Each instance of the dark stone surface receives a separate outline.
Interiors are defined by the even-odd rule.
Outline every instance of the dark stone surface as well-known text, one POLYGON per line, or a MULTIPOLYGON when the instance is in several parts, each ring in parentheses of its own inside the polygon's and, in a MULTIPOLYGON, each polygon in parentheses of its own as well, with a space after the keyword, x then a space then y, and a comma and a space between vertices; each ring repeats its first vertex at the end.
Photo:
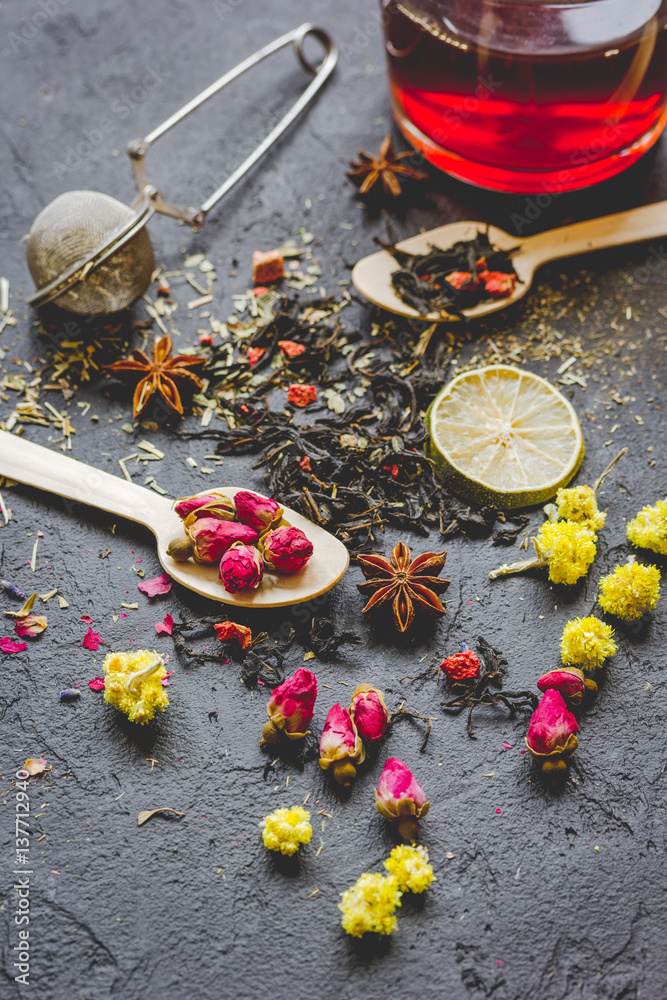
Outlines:
MULTIPOLYGON (((187 666, 153 627, 166 613, 203 615, 215 609, 182 589, 152 603, 136 591, 135 559, 150 577, 160 571, 148 532, 113 519, 20 487, 4 494, 15 516, 0 532, 0 576, 41 593, 57 585, 71 604, 67 611, 48 603, 49 629, 24 652, 1 660, 3 882, 13 883, 13 768, 42 753, 54 769, 30 782, 32 887, 30 996, 45 1000, 318 997, 328 1000, 420 996, 427 1000, 661 1000, 665 994, 665 610, 661 604, 643 633, 622 635, 595 706, 582 720, 580 745, 567 784, 558 794, 545 789, 521 745, 526 720, 480 712, 475 742, 466 737, 464 720, 441 715, 442 688, 400 680, 481 633, 508 656, 508 687, 529 687, 557 657, 564 621, 594 608, 597 578, 627 556, 624 520, 667 491, 661 412, 667 330, 665 253, 660 241, 550 266, 523 305, 496 317, 464 351, 463 360, 488 358, 516 338, 518 360, 553 378, 569 351, 540 359, 535 344, 579 338, 589 360, 579 367, 587 386, 567 387, 584 425, 588 449, 580 481, 594 479, 619 445, 630 451, 603 491, 608 517, 594 567, 582 587, 565 596, 536 576, 489 583, 488 570, 518 552, 459 537, 448 544, 449 614, 432 630, 401 643, 361 622, 356 567, 322 605, 340 626, 361 630, 365 644, 344 648, 335 663, 311 662, 322 684, 314 724, 318 732, 331 702, 365 680, 382 686, 392 707, 401 701, 437 719, 426 752, 420 755, 421 732, 402 722, 348 796, 336 795, 315 762, 301 770, 280 761, 269 771, 258 745, 267 694, 242 687, 236 664, 187 666), (411 766, 433 803, 422 831, 438 876, 422 908, 404 907, 396 935, 377 948, 355 943, 341 932, 336 902, 362 871, 378 869, 393 842, 371 796, 385 755, 399 755, 411 766), (107 650, 135 644, 172 652, 168 712, 137 737, 88 685, 107 650), (269 810, 301 800, 311 792, 314 840, 295 867, 283 868, 261 845, 257 824, 269 810), (184 819, 157 818, 137 829, 138 811, 165 805, 187 812, 184 819), (87 613, 107 644, 96 653, 81 648, 87 613), (80 704, 59 704, 58 691, 80 683, 80 704), (37 531, 41 531, 35 575, 27 567, 37 531), (121 601, 140 605, 114 625, 121 601)), ((5 369, 17 373, 11 358, 33 359, 45 349, 21 300, 31 287, 19 243, 38 211, 61 191, 90 186, 129 202, 133 193, 124 142, 144 133, 227 67, 307 16, 329 28, 344 48, 335 80, 301 124, 196 235, 162 218, 151 226, 158 261, 177 268, 183 249, 206 252, 218 269, 213 313, 223 318, 231 312, 231 294, 247 288, 252 249, 277 245, 303 225, 312 230, 329 291, 386 225, 358 207, 343 170, 359 145, 376 149, 390 123, 376 10, 373 0, 245 2, 13 0, 2 5, 1 272, 9 278, 19 323, 1 334, 5 369), (231 257, 239 259, 238 278, 227 278, 231 257)), ((166 142, 150 163, 167 195, 192 201, 231 168, 303 81, 287 56, 269 65, 166 142)), ((665 142, 631 173, 594 191, 557 199, 533 222, 534 229, 667 197, 665 142)), ((70 406, 76 433, 72 455, 114 473, 132 441, 119 427, 130 417, 126 401, 108 396, 102 380, 81 390, 70 406), (87 418, 75 405, 90 400, 87 418)), ((491 196, 436 177, 431 200, 391 221, 397 237, 454 219, 479 218, 502 223, 525 210, 525 199, 491 196)), ((148 469, 174 497, 213 485, 183 461, 210 449, 161 431, 150 438, 168 457, 148 469)), ((2 997, 23 995, 13 980, 14 896, 8 887, 2 897, 2 997)), ((263 487, 250 459, 225 459, 224 482, 263 487)), ((371 311, 354 305, 343 318, 369 332, 371 311)), ((292 621, 298 611, 257 620, 238 616, 258 629, 292 621)), ((198 319, 185 311, 178 317, 185 344, 193 340, 198 319)), ((27 425, 26 438, 45 443, 57 433, 27 425)), ((290 670, 303 662, 299 645, 287 656, 290 670)), ((0 411, 6 418, 15 401, 7 390, 0 411)), ((388 532, 378 543, 387 552, 396 537, 388 532)))

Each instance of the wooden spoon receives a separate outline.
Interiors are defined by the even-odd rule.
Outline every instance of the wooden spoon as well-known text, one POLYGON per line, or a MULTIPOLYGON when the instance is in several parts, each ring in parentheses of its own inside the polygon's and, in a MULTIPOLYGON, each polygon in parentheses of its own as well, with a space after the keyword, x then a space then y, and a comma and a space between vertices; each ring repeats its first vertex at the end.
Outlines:
MULTIPOLYGON (((330 590, 344 576, 349 564, 349 555, 344 545, 330 534, 289 508, 285 508, 285 517, 295 527, 302 529, 314 546, 313 554, 303 570, 288 576, 266 573, 259 588, 251 592, 228 593, 218 578, 218 565, 198 564, 193 561, 177 562, 167 555, 167 547, 172 539, 183 535, 182 521, 172 509, 172 501, 149 490, 9 433, 0 431, 0 474, 17 481, 97 508, 145 525, 156 535, 158 557, 164 569, 175 581, 205 597, 232 605, 250 608, 269 608, 286 606, 309 600, 330 590)), ((219 490, 232 498, 239 488, 223 488, 219 490)))
MULTIPOLYGON (((547 262, 603 248, 667 236, 667 200, 631 210, 549 230, 526 238, 512 236, 493 226, 489 226, 488 235, 495 248, 508 249, 520 245, 512 260, 519 277, 512 295, 481 303, 461 312, 465 318, 482 317, 504 308, 522 298, 530 289, 536 269, 547 262)), ((430 322, 445 321, 453 318, 433 312, 423 316, 400 299, 391 286, 391 274, 398 269, 398 264, 388 251, 383 250, 359 260, 352 272, 352 280, 357 290, 374 304, 397 314, 430 322)), ((432 244, 443 249, 451 247, 456 241, 472 239, 478 231, 487 229, 482 223, 466 221, 448 224, 404 240, 397 244, 398 249, 414 253, 427 253, 432 244)))

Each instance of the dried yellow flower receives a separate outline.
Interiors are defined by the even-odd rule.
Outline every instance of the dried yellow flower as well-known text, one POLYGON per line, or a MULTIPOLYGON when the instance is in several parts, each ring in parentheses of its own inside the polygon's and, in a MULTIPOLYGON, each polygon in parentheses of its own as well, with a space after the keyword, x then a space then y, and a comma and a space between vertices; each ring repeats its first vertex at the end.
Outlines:
POLYGON ((434 879, 433 869, 429 862, 427 849, 423 846, 413 847, 406 845, 399 845, 393 849, 388 859, 384 862, 384 866, 395 879, 398 887, 401 891, 410 891, 416 893, 421 893, 429 887, 434 879))
POLYGON ((623 566, 617 566, 614 572, 602 578, 599 583, 601 593, 599 603, 603 610, 625 620, 636 620, 655 608, 660 596, 660 571, 654 566, 633 563, 623 566))
POLYGON ((267 849, 279 852, 286 855, 292 855, 298 851, 301 844, 309 844, 312 834, 312 828, 309 822, 311 814, 299 806, 295 806, 290 809, 280 808, 265 817, 261 825, 263 842, 267 849))
POLYGON ((649 549, 663 555, 667 554, 667 500, 658 500, 655 505, 646 506, 627 524, 627 536, 630 542, 637 547, 649 549))
POLYGON ((571 585, 587 573, 596 553, 596 537, 593 531, 574 522, 564 521, 555 523, 547 521, 542 525, 534 542, 538 555, 547 560, 549 568, 549 579, 554 583, 571 585))
POLYGON ((605 659, 614 655, 617 651, 613 628, 595 616, 590 616, 582 618, 577 618, 567 623, 564 629, 561 644, 561 655, 564 664, 578 665, 585 670, 592 671, 602 666, 605 659))
POLYGON ((164 711, 169 704, 167 691, 162 685, 161 680, 166 674, 163 658, 156 651, 142 650, 109 653, 104 660, 105 681, 104 700, 125 713, 132 722, 144 724, 150 721, 154 716, 156 709, 164 711))
POLYGON ((343 915, 341 923, 346 933, 359 938, 365 933, 372 932, 389 935, 396 925, 395 909, 400 905, 401 893, 395 879, 378 873, 364 873, 350 888, 343 893, 339 908, 343 915))
POLYGON ((558 518, 572 522, 575 522, 597 533, 603 526, 606 520, 606 514, 599 511, 594 490, 586 485, 569 488, 560 488, 556 496, 556 504, 558 508, 558 518))

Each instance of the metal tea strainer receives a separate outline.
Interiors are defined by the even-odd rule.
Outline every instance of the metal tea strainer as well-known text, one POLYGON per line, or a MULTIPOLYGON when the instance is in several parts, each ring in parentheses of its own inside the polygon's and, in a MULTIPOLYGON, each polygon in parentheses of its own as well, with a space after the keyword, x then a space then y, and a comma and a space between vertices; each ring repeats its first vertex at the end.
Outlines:
POLYGON ((267 151, 310 102, 332 73, 337 60, 337 49, 329 34, 307 22, 261 49, 212 84, 144 138, 127 144, 138 194, 129 207, 109 196, 95 191, 72 191, 60 195, 41 211, 33 223, 27 243, 27 263, 37 289, 27 300, 36 307, 51 301, 71 312, 90 315, 105 315, 125 308, 147 290, 154 267, 154 255, 146 224, 155 211, 189 223, 196 230, 201 228, 209 212, 267 151), (160 192, 148 182, 144 159, 152 144, 229 83, 264 59, 290 43, 294 44, 296 55, 303 68, 313 75, 313 79, 287 113, 250 155, 198 209, 178 206, 165 201, 160 192), (319 63, 313 65, 304 54, 304 42, 310 35, 323 46, 324 56, 319 63))

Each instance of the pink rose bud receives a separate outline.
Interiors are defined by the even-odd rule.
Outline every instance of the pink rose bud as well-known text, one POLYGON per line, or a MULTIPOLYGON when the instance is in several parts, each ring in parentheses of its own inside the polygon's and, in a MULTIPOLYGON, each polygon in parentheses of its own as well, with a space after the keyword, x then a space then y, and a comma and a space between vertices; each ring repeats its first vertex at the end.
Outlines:
POLYGON ((197 519, 186 529, 194 544, 194 556, 197 561, 205 563, 214 563, 219 561, 222 556, 234 543, 253 544, 258 540, 257 533, 247 526, 233 521, 221 520, 215 517, 203 517, 197 519))
POLYGON ((262 580, 264 569, 262 559, 258 550, 253 546, 246 545, 241 542, 235 542, 223 555, 220 561, 219 576, 223 583, 226 590, 232 593, 244 590, 253 590, 258 588, 262 580))
POLYGON ((559 669, 552 670, 541 676, 537 682, 537 686, 540 691, 545 692, 550 689, 558 691, 566 701, 573 705, 578 705, 582 702, 585 690, 585 681, 583 671, 576 667, 564 667, 559 669))
POLYGON ((261 533, 283 517, 283 509, 275 500, 261 496, 253 492, 247 491, 240 491, 235 494, 234 499, 237 519, 257 531, 261 533))
POLYGON ((579 728, 575 717, 568 709, 560 693, 552 688, 548 688, 532 715, 525 741, 531 755, 542 762, 542 769, 545 773, 565 771, 567 767, 565 759, 573 753, 578 744, 576 733, 579 728))
POLYGON ((282 732, 288 740, 299 740, 305 737, 312 719, 317 692, 317 680, 312 672, 304 668, 299 668, 293 676, 274 689, 267 706, 268 721, 264 727, 261 744, 278 742, 282 732))
POLYGON ((398 831, 404 839, 415 841, 418 834, 418 820, 426 815, 430 806, 421 787, 405 764, 399 758, 389 758, 386 762, 375 793, 376 806, 379 812, 390 821, 398 820, 398 831))
POLYGON ((465 649, 464 651, 452 655, 448 657, 441 663, 440 668, 445 673, 451 683, 462 683, 479 678, 481 673, 481 663, 478 656, 471 649, 465 649))
POLYGON ((369 685, 359 685, 354 692, 351 701, 350 712, 359 733, 364 741, 369 744, 379 741, 384 737, 389 720, 389 714, 383 696, 383 692, 369 685))
POLYGON ((363 744, 348 710, 336 703, 329 710, 320 742, 320 765, 325 771, 331 766, 334 779, 344 787, 350 786, 356 776, 356 764, 361 763, 365 756, 363 744))
POLYGON ((268 532, 261 540, 261 551, 267 569, 288 574, 294 573, 303 568, 313 553, 313 545, 301 529, 290 526, 276 529, 268 532))
MULTIPOLYGON (((233 501, 224 494, 218 493, 205 494, 205 495, 182 498, 174 502, 173 510, 184 520, 193 512, 200 511, 204 508, 219 508, 221 512, 226 512, 225 516, 229 519, 233 518, 235 510, 233 501)), ((204 516, 213 516, 213 513, 208 513, 204 516)))

